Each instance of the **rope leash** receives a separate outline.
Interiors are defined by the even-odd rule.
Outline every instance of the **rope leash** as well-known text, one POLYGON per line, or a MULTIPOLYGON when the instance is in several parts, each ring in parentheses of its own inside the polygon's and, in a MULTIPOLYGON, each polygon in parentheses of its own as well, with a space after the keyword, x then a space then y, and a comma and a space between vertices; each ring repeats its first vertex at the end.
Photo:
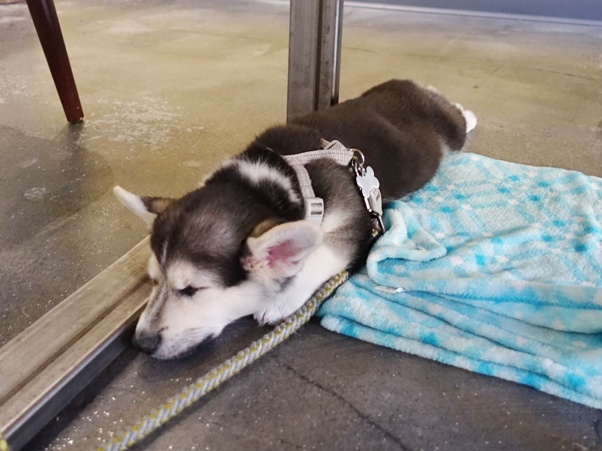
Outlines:
POLYGON ((249 346, 183 389, 176 395, 170 398, 157 409, 154 409, 120 434, 114 436, 96 451, 115 451, 128 449, 165 424, 189 406, 252 363, 285 340, 307 322, 316 312, 324 300, 332 294, 336 288, 346 281, 349 275, 344 271, 328 281, 306 304, 259 340, 252 342, 249 346))

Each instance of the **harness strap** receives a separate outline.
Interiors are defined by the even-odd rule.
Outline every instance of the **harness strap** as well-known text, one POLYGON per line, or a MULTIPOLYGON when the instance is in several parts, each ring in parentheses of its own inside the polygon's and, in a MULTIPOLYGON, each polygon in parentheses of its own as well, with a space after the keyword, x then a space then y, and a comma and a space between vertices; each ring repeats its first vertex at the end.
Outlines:
POLYGON ((300 164, 292 164, 292 167, 296 172, 303 198, 305 215, 305 219, 321 225, 324 214, 324 203, 322 198, 316 197, 312 185, 311 179, 305 167, 300 164))
POLYGON ((325 158, 330 159, 343 166, 347 166, 353 157, 354 153, 338 141, 329 141, 322 140, 322 149, 291 155, 282 156, 292 167, 295 171, 299 182, 303 198, 305 211, 305 219, 317 223, 319 226, 322 222, 324 214, 324 204, 323 199, 316 197, 312 185, 311 179, 304 165, 305 165, 315 160, 325 158))
POLYGON ((329 142, 323 149, 300 153, 298 154, 284 156, 285 160, 292 166, 309 164, 312 161, 323 158, 327 158, 333 160, 343 166, 347 166, 353 157, 353 152, 351 151, 338 141, 337 140, 329 142))

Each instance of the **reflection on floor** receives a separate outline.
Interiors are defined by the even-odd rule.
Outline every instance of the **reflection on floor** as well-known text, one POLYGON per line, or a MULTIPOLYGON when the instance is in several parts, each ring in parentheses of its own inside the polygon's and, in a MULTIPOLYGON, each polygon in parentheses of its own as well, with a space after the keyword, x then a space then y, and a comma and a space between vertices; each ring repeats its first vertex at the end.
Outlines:
MULTIPOLYGON (((3 245, 0 251, 0 345, 5 343, 143 238, 146 229, 114 200, 111 188, 116 183, 138 193, 178 195, 193 187, 221 159, 241 149, 258 131, 285 118, 288 2, 224 1, 61 1, 57 5, 87 119, 83 125, 67 126, 25 4, 0 6, 0 52, 0 239, 3 245)), ((602 413, 512 384, 340 337, 311 324, 289 342, 226 385, 147 444, 149 449, 293 449, 300 448, 341 449, 567 449, 602 446, 602 413)), ((341 98, 346 99, 389 77, 412 78, 431 85, 475 112, 480 121, 469 147, 473 152, 522 163, 562 167, 602 177, 602 123, 600 118, 602 66, 602 28, 421 14, 346 6, 342 64, 341 98)), ((227 357, 263 331, 243 320, 211 347, 181 362, 156 362, 129 350, 37 438, 31 449, 80 449, 95 445, 227 357)))

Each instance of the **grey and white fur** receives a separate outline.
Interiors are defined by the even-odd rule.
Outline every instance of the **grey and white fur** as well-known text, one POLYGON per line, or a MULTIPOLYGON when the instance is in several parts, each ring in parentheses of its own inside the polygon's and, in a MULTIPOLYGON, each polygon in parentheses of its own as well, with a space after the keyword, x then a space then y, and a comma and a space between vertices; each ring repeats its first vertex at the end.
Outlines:
POLYGON ((178 199, 138 196, 116 186, 115 192, 123 204, 147 222, 151 228, 152 255, 148 265, 148 273, 155 286, 137 326, 134 341, 141 349, 160 359, 174 358, 187 353, 206 340, 218 336, 227 325, 241 317, 252 315, 261 325, 277 323, 303 305, 324 282, 344 269, 355 270, 363 264, 372 243, 373 222, 359 193, 351 170, 328 159, 318 159, 306 165, 316 195, 324 200, 325 214, 321 225, 305 220, 302 195, 296 173, 281 156, 319 149, 323 140, 338 140, 348 147, 361 149, 380 182, 383 200, 397 199, 420 188, 433 177, 446 150, 459 150, 464 146, 467 134, 476 124, 476 117, 458 104, 451 104, 433 88, 423 88, 411 81, 390 80, 369 90, 359 97, 264 131, 241 153, 229 159, 203 181, 201 186, 178 199))

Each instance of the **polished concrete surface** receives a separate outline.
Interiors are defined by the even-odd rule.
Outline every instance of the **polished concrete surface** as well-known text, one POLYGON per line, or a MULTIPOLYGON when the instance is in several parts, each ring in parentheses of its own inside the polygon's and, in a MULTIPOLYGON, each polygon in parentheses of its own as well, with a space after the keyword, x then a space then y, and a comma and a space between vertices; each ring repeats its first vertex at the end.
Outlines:
MULTIPOLYGON (((57 6, 87 120, 80 126, 67 126, 25 4, 0 6, 0 241, 0 345, 6 343, 62 299, 121 256, 145 235, 145 227, 114 200, 111 188, 116 184, 143 194, 182 195, 223 158, 234 153, 265 127, 284 120, 286 102, 288 4, 282 1, 157 1, 59 1, 57 6)), ((336 335, 312 323, 276 350, 225 385, 144 444, 144 449, 513 449, 602 449, 602 412, 550 396, 519 385, 479 375, 336 335)), ((602 26, 595 27, 408 13, 346 5, 343 36, 341 99, 348 98, 389 77, 411 78, 433 86, 475 112, 480 121, 468 147, 470 151, 510 161, 578 170, 602 177, 602 26)), ((29 449, 87 449, 126 426, 264 332, 245 319, 227 331, 220 340, 191 357, 177 362, 158 362, 129 349, 39 435, 29 449)))

